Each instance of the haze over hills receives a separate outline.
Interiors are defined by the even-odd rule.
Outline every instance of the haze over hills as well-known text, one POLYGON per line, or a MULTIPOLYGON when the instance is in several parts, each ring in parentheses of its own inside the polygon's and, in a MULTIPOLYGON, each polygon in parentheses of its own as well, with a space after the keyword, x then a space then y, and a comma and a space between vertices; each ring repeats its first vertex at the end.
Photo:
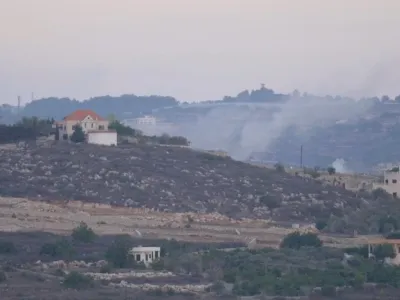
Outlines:
MULTIPOLYGON (((46 118, 61 119, 67 113, 79 109, 90 108, 104 116, 112 114, 120 120, 136 118, 145 115, 152 115, 163 121, 152 127, 143 129, 157 134, 164 133, 184 136, 190 139, 194 147, 199 148, 226 150, 233 158, 243 160, 252 159, 268 161, 276 161, 296 165, 300 163, 300 148, 303 144, 303 161, 305 165, 325 167, 331 164, 337 159, 343 159, 348 170, 360 171, 369 170, 380 163, 389 163, 399 161, 400 157, 393 149, 400 141, 397 126, 400 109, 400 95, 393 100, 386 96, 380 98, 352 99, 347 97, 333 96, 322 97, 296 91, 291 94, 280 94, 263 86, 258 89, 250 91, 246 90, 233 97, 227 96, 220 100, 193 103, 181 102, 172 97, 123 95, 119 97, 104 96, 89 99, 82 102, 66 98, 52 98, 40 99, 29 103, 20 110, 20 116, 36 116, 46 118), (163 126, 166 122, 175 126, 163 126)), ((3 123, 11 123, 17 120, 16 108, 2 105, 1 112, 3 123)))

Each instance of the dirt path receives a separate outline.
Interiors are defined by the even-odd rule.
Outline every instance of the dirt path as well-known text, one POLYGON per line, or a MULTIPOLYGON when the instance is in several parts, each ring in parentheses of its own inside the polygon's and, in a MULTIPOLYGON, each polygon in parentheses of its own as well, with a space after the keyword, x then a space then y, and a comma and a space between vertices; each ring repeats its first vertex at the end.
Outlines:
MULTIPOLYGON (((277 246, 285 235, 289 233, 291 229, 275 227, 271 222, 263 220, 250 220, 236 221, 217 214, 182 214, 164 213, 142 209, 118 208, 102 205, 84 204, 80 202, 74 202, 54 204, 32 201, 25 199, 0 197, 0 231, 41 231, 62 234, 70 234, 71 230, 84 220, 97 234, 126 234, 146 238, 173 238, 177 240, 211 242, 249 242, 260 247, 277 246)), ((366 237, 350 238, 346 237, 321 235, 321 239, 327 244, 337 247, 365 244, 366 237)))

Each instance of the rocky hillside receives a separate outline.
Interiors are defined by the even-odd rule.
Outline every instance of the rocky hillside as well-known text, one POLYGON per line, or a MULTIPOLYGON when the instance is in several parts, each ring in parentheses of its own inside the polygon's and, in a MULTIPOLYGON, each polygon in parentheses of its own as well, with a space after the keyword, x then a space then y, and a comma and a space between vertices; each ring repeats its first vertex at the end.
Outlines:
POLYGON ((278 221, 312 221, 318 218, 327 218, 332 214, 341 217, 344 211, 356 209, 364 201, 354 194, 341 188, 323 184, 311 179, 299 177, 282 172, 257 167, 233 160, 183 148, 140 145, 121 147, 103 147, 91 145, 79 145, 60 144, 49 147, 31 147, 13 150, 1 150, 0 173, 0 196, 26 197, 42 200, 80 200, 132 207, 146 207, 164 211, 183 212, 189 211, 200 212, 218 212, 235 218, 248 217, 271 218, 278 221))

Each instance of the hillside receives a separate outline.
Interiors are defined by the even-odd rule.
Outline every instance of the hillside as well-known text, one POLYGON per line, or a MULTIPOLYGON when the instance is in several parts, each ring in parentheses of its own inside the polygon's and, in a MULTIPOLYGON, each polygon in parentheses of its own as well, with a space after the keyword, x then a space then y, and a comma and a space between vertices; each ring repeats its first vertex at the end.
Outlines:
POLYGON ((253 217, 285 221, 310 222, 320 218, 328 218, 331 214, 341 217, 345 211, 355 209, 362 203, 363 199, 341 188, 328 185, 324 186, 314 180, 254 166, 244 163, 185 148, 141 145, 121 147, 102 147, 91 145, 72 145, 61 143, 47 148, 42 147, 29 147, 12 150, 1 150, 0 174, 1 196, 24 197, 41 200, 79 200, 133 207, 146 207, 161 211, 180 212, 217 212, 234 218, 253 217))

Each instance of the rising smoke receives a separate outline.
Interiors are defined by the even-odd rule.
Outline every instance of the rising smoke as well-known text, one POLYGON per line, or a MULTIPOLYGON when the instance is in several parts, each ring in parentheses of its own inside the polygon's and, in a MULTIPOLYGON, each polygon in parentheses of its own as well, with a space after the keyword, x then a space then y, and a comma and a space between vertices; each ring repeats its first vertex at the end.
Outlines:
POLYGON ((304 137, 311 135, 316 129, 330 126, 339 121, 350 121, 364 114, 370 108, 371 103, 367 101, 355 101, 345 98, 333 99, 318 97, 303 97, 290 100, 286 102, 277 104, 258 104, 248 103, 232 104, 215 106, 206 114, 191 124, 186 124, 168 133, 186 136, 190 139, 194 147, 206 149, 219 149, 227 151, 233 157, 241 160, 248 159, 253 153, 269 151, 274 142, 290 129, 297 135, 304 137))

